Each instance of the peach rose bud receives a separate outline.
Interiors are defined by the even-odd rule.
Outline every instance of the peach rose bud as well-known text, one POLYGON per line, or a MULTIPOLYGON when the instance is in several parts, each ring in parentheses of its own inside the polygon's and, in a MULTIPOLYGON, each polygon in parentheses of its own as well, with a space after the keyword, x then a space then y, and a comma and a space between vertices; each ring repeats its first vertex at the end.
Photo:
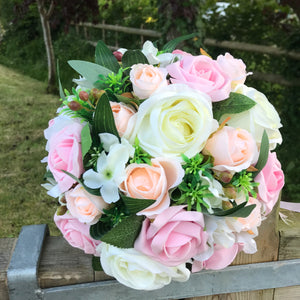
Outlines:
POLYGON ((130 120, 131 118, 135 113, 135 111, 130 107, 122 103, 112 102, 110 102, 110 104, 113 114, 116 127, 119 134, 122 137, 126 131, 130 120))
POLYGON ((130 73, 130 80, 132 83, 134 94, 141 99, 146 99, 152 94, 159 88, 168 84, 166 78, 167 74, 166 70, 162 68, 158 68, 151 65, 143 64, 137 64, 132 66, 130 73))

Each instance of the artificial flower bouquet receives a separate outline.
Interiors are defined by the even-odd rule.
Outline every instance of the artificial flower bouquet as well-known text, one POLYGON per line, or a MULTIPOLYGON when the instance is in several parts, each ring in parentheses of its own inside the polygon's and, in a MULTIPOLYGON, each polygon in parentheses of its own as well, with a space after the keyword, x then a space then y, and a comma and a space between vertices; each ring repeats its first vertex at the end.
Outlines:
POLYGON ((55 214, 54 221, 66 240, 74 247, 79 248, 92 255, 92 263, 95 270, 103 269, 105 273, 116 278, 119 282, 134 289, 153 290, 164 286, 173 281, 187 281, 191 273, 207 269, 219 270, 226 267, 232 262, 239 251, 251 254, 257 251, 255 239, 262 220, 270 213, 284 184, 284 176, 275 152, 271 152, 282 140, 279 130, 281 126, 279 115, 264 94, 244 84, 247 76, 245 63, 227 53, 213 59, 203 49, 198 57, 177 49, 175 45, 188 37, 181 37, 167 43, 160 51, 148 40, 141 50, 120 49, 113 54, 102 41, 98 42, 95 57, 96 63, 74 60, 68 62, 81 76, 71 93, 62 89, 60 81, 60 95, 62 104, 58 110, 58 116, 51 120, 45 132, 47 157, 42 161, 48 163, 46 173, 48 194, 58 199, 60 205, 55 214))

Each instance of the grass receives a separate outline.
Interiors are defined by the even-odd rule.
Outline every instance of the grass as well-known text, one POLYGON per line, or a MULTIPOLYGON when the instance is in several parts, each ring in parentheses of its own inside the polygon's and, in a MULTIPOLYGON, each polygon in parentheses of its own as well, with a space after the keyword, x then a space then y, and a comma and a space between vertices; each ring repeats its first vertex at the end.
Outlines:
POLYGON ((45 140, 43 135, 43 131, 48 125, 48 121, 55 116, 56 110, 59 104, 59 99, 58 95, 50 95, 45 93, 46 89, 46 84, 41 82, 17 73, 5 67, 0 65, 0 178, 0 237, 17 237, 23 225, 47 223, 50 228, 51 235, 60 234, 54 225, 53 218, 57 205, 57 200, 48 196, 41 185, 45 171, 45 164, 40 163, 40 160, 47 155, 45 149, 45 140))

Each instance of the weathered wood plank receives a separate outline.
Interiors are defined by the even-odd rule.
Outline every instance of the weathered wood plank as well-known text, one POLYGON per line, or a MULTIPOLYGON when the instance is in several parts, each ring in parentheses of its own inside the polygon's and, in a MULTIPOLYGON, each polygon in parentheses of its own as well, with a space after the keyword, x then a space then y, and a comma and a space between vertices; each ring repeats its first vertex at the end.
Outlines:
POLYGON ((16 244, 17 239, 15 238, 3 238, 1 239, 0 240, 0 299, 3 300, 8 300, 9 298, 8 294, 7 279, 6 277, 8 265, 9 265, 12 254, 16 244))
POLYGON ((62 237, 46 237, 44 248, 43 250, 39 268, 39 284, 41 288, 51 287, 90 282, 94 281, 94 272, 91 265, 91 255, 86 255, 82 250, 74 248, 67 243, 62 237))
POLYGON ((293 287, 277 288, 275 289, 274 300, 296 300, 300 299, 300 286, 291 286, 293 287))

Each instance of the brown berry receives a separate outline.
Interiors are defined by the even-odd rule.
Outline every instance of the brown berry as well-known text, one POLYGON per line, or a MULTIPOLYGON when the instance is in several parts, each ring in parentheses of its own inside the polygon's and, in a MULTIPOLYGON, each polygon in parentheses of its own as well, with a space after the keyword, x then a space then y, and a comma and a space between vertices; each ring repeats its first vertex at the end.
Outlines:
POLYGON ((79 94, 79 98, 84 101, 88 101, 89 97, 89 94, 85 91, 80 91, 79 94))
POLYGON ((80 110, 82 108, 80 104, 79 103, 75 101, 72 101, 68 103, 68 106, 71 110, 76 111, 80 110))

